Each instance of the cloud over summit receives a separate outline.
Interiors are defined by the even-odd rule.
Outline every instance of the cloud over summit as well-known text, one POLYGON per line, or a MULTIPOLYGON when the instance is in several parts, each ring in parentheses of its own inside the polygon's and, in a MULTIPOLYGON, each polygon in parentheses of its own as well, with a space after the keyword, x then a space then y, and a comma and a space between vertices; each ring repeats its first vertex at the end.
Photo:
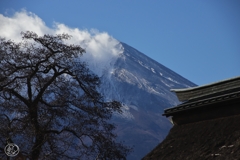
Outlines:
POLYGON ((21 41, 21 37, 20 33, 26 31, 31 31, 35 32, 39 35, 50 34, 52 35, 66 33, 73 37, 66 43, 78 44, 87 51, 82 57, 88 64, 90 69, 94 72, 99 76, 102 76, 103 72, 107 70, 111 70, 111 69, 117 58, 123 51, 121 44, 120 46, 118 41, 105 32, 100 32, 94 29, 88 30, 81 30, 77 28, 71 28, 64 24, 54 22, 54 27, 52 28, 48 27, 42 19, 33 13, 23 10, 19 12, 16 12, 13 16, 9 17, 0 14, 0 36, 9 39, 16 41, 21 41))

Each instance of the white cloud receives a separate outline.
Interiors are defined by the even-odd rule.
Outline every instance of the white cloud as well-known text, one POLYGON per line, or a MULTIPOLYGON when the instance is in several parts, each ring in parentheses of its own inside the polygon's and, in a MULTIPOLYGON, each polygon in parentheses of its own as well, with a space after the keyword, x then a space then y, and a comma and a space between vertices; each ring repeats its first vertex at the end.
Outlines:
POLYGON ((68 43, 80 44, 86 51, 86 52, 82 58, 88 62, 89 68, 99 76, 102 76, 104 71, 108 70, 110 72, 117 58, 123 51, 121 44, 120 46, 118 41, 105 32, 100 32, 94 29, 88 30, 81 30, 77 28, 71 28, 63 24, 54 22, 54 28, 49 28, 42 19, 33 13, 23 10, 20 12, 16 12, 12 17, 8 17, 0 14, 0 36, 9 39, 16 41, 20 41, 21 37, 20 33, 23 31, 35 31, 38 35, 49 34, 56 34, 67 33, 73 36, 71 40, 68 43))
POLYGON ((52 30, 45 25, 44 21, 42 21, 39 17, 34 14, 30 12, 26 12, 25 10, 20 11, 22 12, 17 12, 11 17, 5 17, 4 15, 0 14, 0 22, 1 20, 0 27, 0 36, 17 41, 20 41, 21 39, 21 35, 19 34, 23 31, 25 31, 30 30, 35 32, 40 35, 42 35, 45 33, 53 33, 52 30))

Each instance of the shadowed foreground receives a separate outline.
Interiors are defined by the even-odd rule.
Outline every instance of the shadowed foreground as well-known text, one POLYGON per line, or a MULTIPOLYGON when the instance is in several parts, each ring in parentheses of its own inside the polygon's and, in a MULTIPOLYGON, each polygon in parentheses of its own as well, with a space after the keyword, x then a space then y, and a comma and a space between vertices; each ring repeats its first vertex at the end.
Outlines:
POLYGON ((165 140, 156 147, 156 148, 143 158, 143 160, 204 160, 235 160, 240 159, 240 124, 239 126, 240 119, 240 115, 227 117, 193 123, 181 125, 177 125, 173 126, 165 140))

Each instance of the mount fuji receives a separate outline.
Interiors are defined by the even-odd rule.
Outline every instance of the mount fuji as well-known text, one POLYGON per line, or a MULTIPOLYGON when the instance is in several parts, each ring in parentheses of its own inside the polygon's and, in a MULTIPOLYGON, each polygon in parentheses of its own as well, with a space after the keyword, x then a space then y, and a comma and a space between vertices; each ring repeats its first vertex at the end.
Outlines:
POLYGON ((137 50, 126 44, 121 42, 118 47, 121 47, 122 53, 115 59, 109 62, 109 67, 105 67, 101 77, 102 83, 100 89, 100 91, 106 99, 112 100, 113 99, 119 101, 123 104, 123 112, 121 115, 115 114, 112 120, 117 126, 116 132, 118 136, 118 140, 123 141, 129 146, 133 146, 134 152, 129 155, 126 159, 133 160, 140 159, 150 151, 164 139, 172 125, 169 120, 162 116, 163 110, 166 108, 180 104, 175 94, 169 90, 172 89, 192 87, 196 86, 195 84, 186 79, 164 66, 153 60, 137 50))

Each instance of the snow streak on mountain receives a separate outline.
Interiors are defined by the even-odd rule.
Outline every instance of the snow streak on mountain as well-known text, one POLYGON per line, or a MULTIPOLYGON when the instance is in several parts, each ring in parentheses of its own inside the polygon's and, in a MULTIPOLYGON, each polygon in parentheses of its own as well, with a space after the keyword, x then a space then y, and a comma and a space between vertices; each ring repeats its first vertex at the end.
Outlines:
POLYGON ((113 122, 118 125, 117 132, 120 140, 124 141, 129 145, 134 147, 134 152, 127 158, 133 160, 140 159, 157 145, 167 134, 171 126, 170 122, 164 117, 162 115, 164 109, 170 107, 177 105, 179 102, 175 94, 169 91, 171 89, 192 87, 196 85, 155 61, 133 48, 124 43, 120 43, 123 49, 123 53, 116 59, 114 61, 109 69, 105 69, 104 73, 101 78, 102 82, 101 91, 107 99, 111 100, 112 99, 117 100, 123 103, 124 110, 122 115, 114 115, 113 122))

